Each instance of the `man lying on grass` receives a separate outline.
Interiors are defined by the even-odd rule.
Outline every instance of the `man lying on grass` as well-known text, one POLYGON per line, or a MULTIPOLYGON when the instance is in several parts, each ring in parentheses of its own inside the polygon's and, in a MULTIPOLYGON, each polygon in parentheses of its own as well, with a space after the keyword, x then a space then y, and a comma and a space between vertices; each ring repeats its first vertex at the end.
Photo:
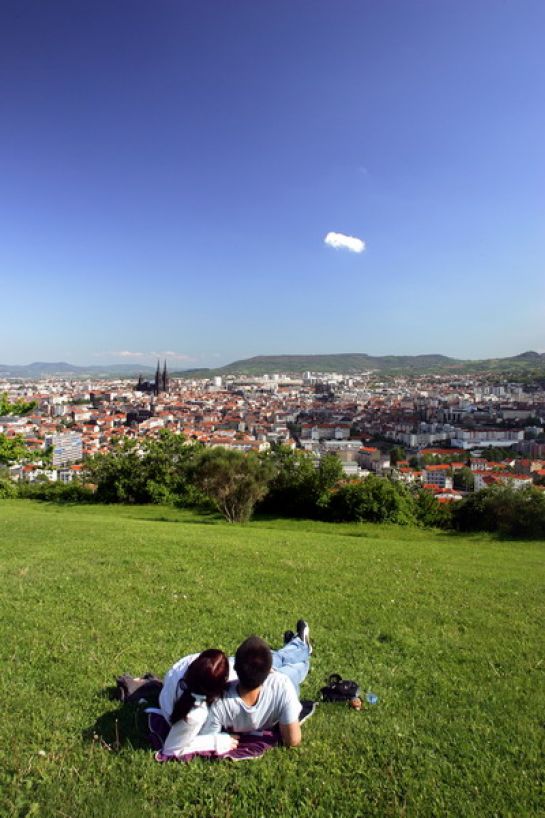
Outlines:
MULTIPOLYGON (((162 756, 178 757, 193 752, 214 751, 221 755, 235 748, 237 744, 236 734, 269 730, 278 725, 283 744, 292 748, 301 743, 299 687, 308 674, 311 651, 308 623, 300 619, 297 624, 297 633, 286 631, 283 648, 273 652, 263 640, 256 636, 249 637, 237 649, 233 664, 236 675, 226 686, 222 695, 211 700, 206 689, 189 691, 183 680, 192 676, 191 668, 193 663, 187 663, 184 675, 180 678, 182 660, 168 672, 160 699, 161 710, 172 725, 162 751, 162 756), (194 700, 194 709, 201 709, 197 719, 191 709, 173 724, 177 709, 172 694, 174 688, 187 698, 188 692, 194 700), (205 721, 206 704, 210 705, 205 721), (174 683, 177 674, 179 679, 174 683)), ((222 664, 225 681, 230 669, 222 664)))

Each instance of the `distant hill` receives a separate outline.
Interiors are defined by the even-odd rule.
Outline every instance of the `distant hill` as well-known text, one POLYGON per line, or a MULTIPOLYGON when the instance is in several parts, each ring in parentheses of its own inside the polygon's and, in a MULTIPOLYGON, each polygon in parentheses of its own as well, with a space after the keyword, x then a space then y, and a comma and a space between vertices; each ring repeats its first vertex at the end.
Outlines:
POLYGON ((412 356, 389 355, 385 356, 373 356, 363 353, 345 353, 341 354, 257 356, 248 359, 238 360, 218 369, 196 370, 178 373, 180 376, 193 378, 234 375, 258 375, 271 374, 280 372, 298 374, 308 371, 316 372, 350 374, 372 370, 388 374, 401 373, 483 372, 487 371, 500 372, 545 370, 545 354, 529 351, 519 355, 504 358, 477 360, 467 360, 451 358, 440 354, 427 354, 412 356))
POLYGON ((140 374, 145 375, 154 374, 155 367, 131 364, 122 364, 79 366, 64 362, 34 362, 27 365, 10 365, 0 364, 0 376, 9 377, 27 378, 32 379, 59 375, 60 376, 82 378, 90 376, 95 377, 103 376, 108 377, 136 377, 140 374))
MULTIPOLYGON (((515 375, 519 373, 538 372, 545 376, 545 355, 531 350, 512 357, 477 360, 467 360, 452 358, 440 354, 372 356, 364 353, 352 353, 313 355, 282 355, 260 356, 239 360, 217 369, 202 368, 171 372, 173 376, 199 379, 216 376, 241 375, 255 376, 282 372, 299 375, 307 371, 328 373, 335 372, 348 375, 370 370, 383 374, 454 373, 488 372, 499 373, 511 372, 515 375)), ((146 377, 153 376, 156 367, 133 364, 119 364, 80 366, 64 362, 35 362, 27 365, 10 365, 0 364, 0 376, 32 379, 58 376, 71 378, 100 377, 116 377, 133 378, 141 374, 146 377)))
POLYGON ((270 374, 278 371, 300 373, 307 371, 351 373, 374 369, 383 370, 396 369, 415 370, 428 369, 446 365, 455 360, 439 354, 431 354, 415 356, 373 356, 363 353, 344 353, 329 355, 300 355, 258 356, 242 361, 236 361, 221 369, 226 374, 240 372, 270 374))

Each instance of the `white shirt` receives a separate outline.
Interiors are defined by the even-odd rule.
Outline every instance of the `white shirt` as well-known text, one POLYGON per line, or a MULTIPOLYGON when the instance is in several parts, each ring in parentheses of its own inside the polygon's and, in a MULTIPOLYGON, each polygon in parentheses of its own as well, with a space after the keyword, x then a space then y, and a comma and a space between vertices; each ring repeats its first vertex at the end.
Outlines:
POLYGON ((236 733, 245 733, 266 730, 277 724, 290 724, 298 721, 301 705, 293 684, 285 674, 272 671, 262 685, 257 702, 252 706, 247 705, 238 694, 238 682, 230 682, 223 697, 210 706, 207 720, 202 730, 203 734, 213 734, 223 730, 236 733))
MULTIPOLYGON (((159 696, 159 705, 164 717, 169 723, 175 704, 181 693, 179 686, 185 675, 189 666, 201 653, 194 653, 181 658, 166 674, 163 681, 163 687, 159 696)), ((236 680, 237 676, 234 670, 234 661, 233 657, 229 657, 229 672, 228 681, 236 680)))
MULTIPOLYGON (((208 717, 208 707, 205 701, 196 703, 187 715, 185 719, 181 719, 172 726, 164 745, 162 752, 166 755, 180 756, 187 753, 212 750, 220 754, 227 752, 230 746, 230 735, 216 731, 216 735, 197 736, 208 717)), ((189 666, 200 654, 196 653, 182 658, 167 672, 159 698, 159 704, 163 715, 169 723, 176 702, 181 694, 180 683, 183 679, 189 666)), ((229 680, 237 678, 233 666, 234 660, 229 658, 229 680)))

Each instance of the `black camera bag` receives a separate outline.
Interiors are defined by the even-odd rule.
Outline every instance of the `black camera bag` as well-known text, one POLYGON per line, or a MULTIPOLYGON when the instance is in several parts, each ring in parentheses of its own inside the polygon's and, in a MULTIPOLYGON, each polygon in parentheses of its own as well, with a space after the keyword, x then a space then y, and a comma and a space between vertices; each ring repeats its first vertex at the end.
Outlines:
POLYGON ((338 674, 331 674, 327 685, 321 689, 322 700, 325 702, 348 702, 360 696, 360 688, 356 681, 345 680, 338 674))

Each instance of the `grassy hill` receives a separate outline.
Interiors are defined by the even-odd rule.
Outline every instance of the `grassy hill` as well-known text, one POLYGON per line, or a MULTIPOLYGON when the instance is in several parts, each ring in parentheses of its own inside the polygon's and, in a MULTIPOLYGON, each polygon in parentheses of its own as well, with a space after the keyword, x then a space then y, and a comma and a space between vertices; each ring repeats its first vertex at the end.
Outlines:
POLYGON ((180 377, 205 377, 235 375, 255 375, 271 374, 280 372, 298 374, 308 371, 352 374, 372 370, 386 375, 430 373, 469 373, 474 372, 513 373, 514 377, 527 373, 545 374, 545 355, 534 352, 526 352, 513 357, 478 360, 461 360, 438 354, 373 356, 362 353, 328 354, 320 355, 264 355, 236 361, 218 369, 194 370, 177 373, 180 377))
POLYGON ((156 816, 193 818, 376 816, 480 816, 542 816, 545 812, 544 769, 545 708, 544 611, 545 543, 513 543, 391 527, 260 520, 242 527, 162 507, 58 507, 24 501, 1 501, 0 506, 0 548, 3 577, 0 587, 1 651, 5 706, 0 728, 0 814, 7 816, 156 816), (379 695, 379 702, 358 714, 343 706, 323 705, 305 727, 303 744, 298 750, 278 750, 253 763, 199 762, 158 766, 139 738, 137 712, 120 713, 104 692, 116 673, 164 672, 173 661, 189 651, 215 645, 232 653, 241 639, 253 631, 275 644, 301 614, 309 619, 315 648, 312 671, 301 694, 314 697, 330 672, 338 671, 379 695))

